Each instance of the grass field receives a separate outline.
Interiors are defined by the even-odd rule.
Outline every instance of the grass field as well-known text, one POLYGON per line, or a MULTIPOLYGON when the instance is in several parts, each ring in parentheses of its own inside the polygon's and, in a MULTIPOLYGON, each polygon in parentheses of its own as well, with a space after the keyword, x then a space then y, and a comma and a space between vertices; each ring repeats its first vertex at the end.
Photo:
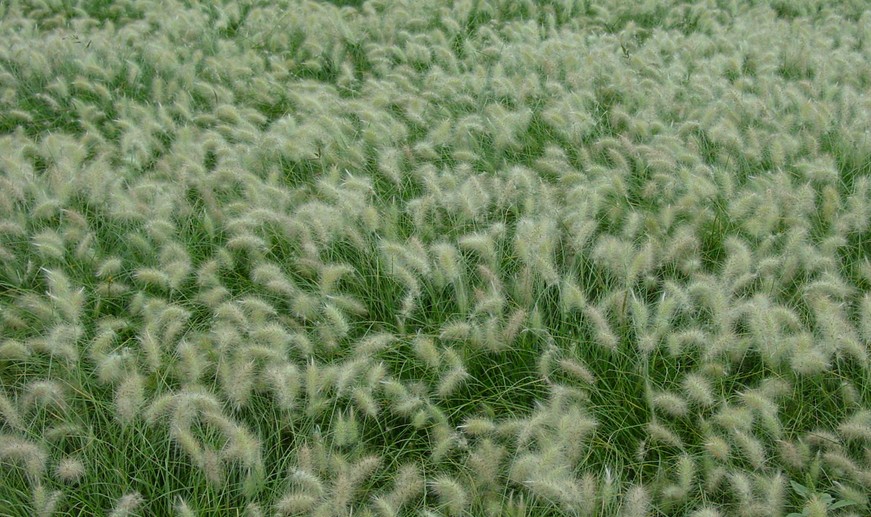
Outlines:
POLYGON ((871 12, 865 1, 371 0, 365 2, 136 0, 11 0, 0 5, 0 513, 19 516, 575 516, 859 516, 871 513, 871 12))

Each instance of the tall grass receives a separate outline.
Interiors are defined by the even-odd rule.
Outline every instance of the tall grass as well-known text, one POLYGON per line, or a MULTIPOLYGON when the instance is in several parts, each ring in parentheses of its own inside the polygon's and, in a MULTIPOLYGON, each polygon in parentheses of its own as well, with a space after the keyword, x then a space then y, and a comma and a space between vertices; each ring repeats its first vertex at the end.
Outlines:
POLYGON ((0 4, 0 388, 0 515, 623 516, 866 515, 871 484, 871 265, 870 12, 859 1, 661 2, 492 0, 324 2, 26 1, 0 4))

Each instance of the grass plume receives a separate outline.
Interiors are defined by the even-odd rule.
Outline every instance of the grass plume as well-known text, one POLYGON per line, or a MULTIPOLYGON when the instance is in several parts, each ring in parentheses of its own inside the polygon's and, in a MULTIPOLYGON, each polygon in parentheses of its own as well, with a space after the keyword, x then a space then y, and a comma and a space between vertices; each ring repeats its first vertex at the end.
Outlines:
POLYGON ((210 2, 0 2, 0 249, 0 515, 456 515, 460 516, 861 514, 867 511, 871 431, 871 330, 870 181, 868 13, 861 2, 760 0, 756 2, 404 1, 210 2), (829 497, 856 503, 840 510, 829 497))

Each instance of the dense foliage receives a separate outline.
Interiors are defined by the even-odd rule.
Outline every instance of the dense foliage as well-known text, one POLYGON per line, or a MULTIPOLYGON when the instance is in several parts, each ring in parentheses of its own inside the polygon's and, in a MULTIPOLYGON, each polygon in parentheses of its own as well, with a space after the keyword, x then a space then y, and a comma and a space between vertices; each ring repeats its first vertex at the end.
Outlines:
POLYGON ((0 435, 0 515, 594 516, 867 515, 871 488, 871 15, 864 1, 370 0, 366 2, 131 0, 15 0, 0 3, 0 435))

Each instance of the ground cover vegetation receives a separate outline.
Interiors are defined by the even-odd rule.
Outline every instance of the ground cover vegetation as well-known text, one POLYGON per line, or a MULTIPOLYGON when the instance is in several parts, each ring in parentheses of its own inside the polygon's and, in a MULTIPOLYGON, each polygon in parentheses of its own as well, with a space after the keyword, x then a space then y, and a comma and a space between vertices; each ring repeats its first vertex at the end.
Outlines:
POLYGON ((871 13, 864 1, 372 0, 364 2, 119 0, 10 0, 0 6, 0 515, 490 516, 868 516, 871 476, 871 13))

